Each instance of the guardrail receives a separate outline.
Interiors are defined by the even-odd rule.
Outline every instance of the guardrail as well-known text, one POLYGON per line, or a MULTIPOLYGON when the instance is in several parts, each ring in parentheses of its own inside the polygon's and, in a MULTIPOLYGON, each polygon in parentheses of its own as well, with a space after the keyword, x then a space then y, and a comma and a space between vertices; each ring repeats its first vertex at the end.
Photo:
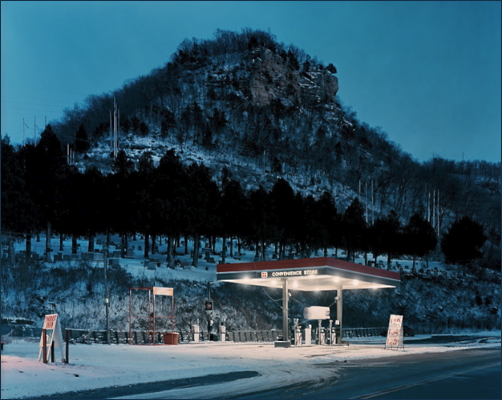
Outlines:
POLYGON ((370 337, 381 336, 382 332, 386 332, 389 327, 371 327, 367 328, 343 328, 343 338, 349 338, 370 337))
MULTIPOLYGON (((282 337, 282 330, 274 329, 270 330, 243 330, 227 331, 225 340, 235 342, 274 342, 282 337)), ((110 343, 115 344, 128 344, 131 342, 135 344, 159 344, 163 343, 163 332, 155 332, 155 342, 152 337, 152 332, 148 335, 147 331, 133 331, 131 341, 129 340, 129 331, 110 330, 110 343)), ((69 332, 69 339, 71 343, 98 344, 107 344, 107 339, 106 330, 97 330, 75 329, 67 329, 69 332)), ((375 337, 386 331, 388 327, 371 327, 369 328, 343 328, 343 338, 375 337)), ((11 338, 25 338, 40 339, 42 329, 37 327, 13 326, 11 338)), ((189 331, 181 330, 176 332, 179 334, 179 343, 188 343, 193 341, 193 334, 189 331)), ((207 341, 211 338, 207 331, 201 330, 199 338, 200 341, 207 341)), ((316 328, 312 326, 312 339, 315 340, 316 336, 316 328)), ((66 336, 63 331, 63 340, 66 340, 66 336)), ((219 335, 214 335, 215 331, 211 336, 214 337, 219 335)))

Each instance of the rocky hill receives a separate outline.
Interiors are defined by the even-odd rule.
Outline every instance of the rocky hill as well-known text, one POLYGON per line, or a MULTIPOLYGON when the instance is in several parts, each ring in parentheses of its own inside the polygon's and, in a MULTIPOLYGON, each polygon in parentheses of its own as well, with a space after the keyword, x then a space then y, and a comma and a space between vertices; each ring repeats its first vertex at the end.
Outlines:
MULTIPOLYGON (((500 165, 482 161, 458 162, 435 158, 421 164, 387 139, 385 132, 359 121, 355 112, 341 105, 336 67, 331 63, 326 66, 293 45, 285 46, 269 33, 247 29, 239 33, 218 30, 213 40, 185 40, 165 66, 128 82, 112 93, 89 96, 85 103, 66 110, 63 118, 52 125, 68 155, 68 161, 82 170, 95 165, 105 173, 111 173, 114 161, 111 133, 116 122, 119 148, 136 164, 144 153, 150 153, 155 164, 172 148, 184 164, 203 164, 209 168, 215 181, 220 184, 225 169, 248 192, 262 186, 268 191, 282 177, 296 193, 318 197, 325 192, 332 194, 339 212, 343 213, 355 197, 359 197, 370 223, 393 209, 404 223, 417 211, 425 215, 434 208, 436 215, 434 229, 441 234, 458 216, 467 215, 480 222, 489 236, 485 250, 493 269, 500 269, 500 165)), ((346 322, 353 326, 380 325, 390 312, 404 312, 416 329, 431 331, 449 328, 491 328, 500 323, 500 310, 494 305, 499 295, 500 272, 478 278, 446 277, 430 272, 407 271, 401 290, 385 294, 359 293, 347 303, 346 322)), ((65 307, 65 324, 86 328, 102 322, 103 289, 100 269, 83 262, 33 265, 16 263, 3 278, 3 311, 14 317, 35 318, 52 298, 65 307)), ((267 309, 260 320, 237 300, 235 289, 227 285, 218 301, 234 324, 242 328, 272 327, 277 321, 276 303, 260 290, 250 290, 246 298, 253 307, 267 309)), ((175 286, 180 299, 177 317, 185 326, 204 316, 193 301, 204 297, 207 282, 163 278, 157 283, 175 286)), ((115 291, 113 318, 118 329, 124 329, 127 317, 126 293, 129 287, 152 283, 129 273, 132 268, 122 267, 110 272, 115 291)), ((327 298, 299 298, 303 304, 327 305, 332 301, 327 298)), ((302 311, 292 307, 293 315, 302 311)))
POLYGON ((482 161, 454 162, 436 157, 422 164, 387 139, 385 132, 358 120, 356 112, 343 106, 338 93, 339 87, 336 67, 331 63, 326 65, 294 46, 281 43, 270 33, 245 28, 241 33, 217 30, 214 40, 184 40, 164 67, 153 70, 150 74, 129 81, 113 93, 89 96, 84 105, 65 110, 65 116, 53 126, 63 145, 76 150, 75 162, 82 169, 94 164, 109 172, 113 162, 111 140, 111 113, 117 111, 118 147, 125 150, 132 160, 137 160, 146 150, 160 158, 168 148, 175 148, 184 162, 197 162, 210 166, 216 181, 225 165, 247 190, 262 185, 268 189, 279 176, 286 179, 297 192, 317 195, 327 190, 334 195, 341 209, 345 208, 355 196, 359 196, 375 217, 385 215, 393 208, 405 222, 416 210, 426 210, 431 207, 431 196, 436 192, 440 227, 447 227, 457 216, 470 215, 500 234, 500 210, 500 165, 482 161))

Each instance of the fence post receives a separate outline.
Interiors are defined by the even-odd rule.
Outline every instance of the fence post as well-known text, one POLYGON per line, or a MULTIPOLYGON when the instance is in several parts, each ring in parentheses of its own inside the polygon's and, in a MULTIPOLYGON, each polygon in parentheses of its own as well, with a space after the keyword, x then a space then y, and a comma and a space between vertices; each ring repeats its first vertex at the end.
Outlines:
POLYGON ((46 343, 47 345, 46 336, 46 329, 42 329, 42 342, 43 350, 42 348, 43 359, 43 363, 47 363, 47 354, 46 343))
POLYGON ((66 356, 65 363, 68 364, 69 362, 69 347, 70 333, 70 329, 65 329, 66 343, 66 356))
POLYGON ((54 351, 55 346, 54 339, 51 344, 51 350, 50 348, 51 358, 51 362, 53 363, 55 362, 55 358, 54 351))

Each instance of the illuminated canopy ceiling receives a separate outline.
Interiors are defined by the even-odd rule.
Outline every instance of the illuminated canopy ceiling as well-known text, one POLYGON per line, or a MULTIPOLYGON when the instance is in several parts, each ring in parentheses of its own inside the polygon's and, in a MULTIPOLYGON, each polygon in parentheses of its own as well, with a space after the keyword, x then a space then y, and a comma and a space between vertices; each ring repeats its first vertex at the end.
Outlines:
POLYGON ((217 281, 222 281, 260 286, 282 288, 284 279, 288 281, 289 290, 316 291, 325 291, 343 289, 361 289, 394 288, 400 286, 400 277, 399 273, 366 266, 328 257, 312 258, 244 263, 222 264, 217 265, 217 281))

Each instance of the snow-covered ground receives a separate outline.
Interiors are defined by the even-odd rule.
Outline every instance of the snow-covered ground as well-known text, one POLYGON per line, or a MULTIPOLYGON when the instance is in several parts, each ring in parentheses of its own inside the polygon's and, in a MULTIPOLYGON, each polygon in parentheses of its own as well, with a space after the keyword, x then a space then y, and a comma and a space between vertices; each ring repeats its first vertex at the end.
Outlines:
MULTIPOLYGON (((259 388, 266 389, 304 380, 321 380, 334 372, 318 366, 327 362, 343 362, 357 359, 431 352, 443 352, 475 347, 500 346, 501 331, 489 332, 476 332, 475 336, 490 336, 489 340, 482 342, 459 342, 447 345, 425 344, 419 340, 431 336, 418 335, 413 338, 407 338, 404 350, 384 349, 385 341, 383 337, 351 339, 349 347, 329 346, 301 346, 289 348, 275 348, 273 343, 247 343, 219 342, 183 343, 176 346, 88 345, 82 344, 70 345, 69 364, 62 363, 60 349, 56 349, 56 362, 45 364, 38 360, 39 348, 38 340, 29 342, 15 337, 5 346, 1 359, 1 398, 5 399, 40 396, 66 392, 178 379, 241 371, 257 371, 259 376, 205 387, 204 392, 207 397, 217 397, 220 393, 228 396, 237 391, 253 391, 259 388)), ((165 242, 160 246, 159 252, 149 258, 160 258, 161 266, 150 270, 144 263, 143 252, 137 248, 145 244, 139 240, 128 243, 134 247, 134 257, 126 259, 117 258, 121 265, 134 276, 143 276, 153 281, 157 278, 167 281, 173 279, 209 282, 216 280, 216 265, 222 258, 213 254, 214 264, 199 259, 198 268, 192 267, 189 255, 183 255, 178 257, 183 266, 174 269, 166 268, 165 257, 165 242)), ((444 274, 457 274, 456 268, 443 265, 439 262, 430 262, 428 270, 444 274)), ((188 388, 171 391, 168 398, 190 398, 195 395, 188 388)), ((247 249, 239 261, 228 256, 226 262, 249 262, 254 260, 254 252, 247 249)), ((32 251, 42 255, 45 249, 45 242, 42 237, 40 242, 33 240, 32 251)), ((399 264, 405 271, 411 268, 411 260, 393 260, 392 266, 395 271, 399 264)), ((59 249, 59 238, 54 238, 51 243, 56 255, 59 249)), ((79 253, 86 253, 87 241, 79 241, 80 246, 79 253)), ((71 251, 70 243, 65 241, 63 254, 69 255, 71 251)), ((48 267, 64 267, 69 262, 55 262, 48 267)), ((24 243, 16 243, 16 251, 24 250, 24 243)), ((185 247, 181 247, 176 250, 181 254, 185 247)), ((221 245, 217 244, 216 250, 221 251, 221 245)), ((362 257, 355 262, 364 263, 362 257)), ((386 264, 384 257, 378 260, 386 264)), ((101 249, 101 245, 96 244, 96 249, 101 249)), ((111 254, 116 249, 110 246, 111 254)))
MULTIPOLYGON (((293 382, 321 380, 334 372, 317 366, 330 362, 350 362, 350 360, 412 354, 456 351, 461 349, 500 346, 500 331, 476 332, 476 336, 489 336, 489 339, 472 343, 464 342, 450 343, 446 346, 419 343, 420 340, 431 336, 419 335, 406 342, 404 349, 384 349, 385 337, 352 339, 349 346, 300 346, 288 348, 275 348, 273 343, 202 342, 170 346, 118 345, 70 345, 68 365, 61 362, 62 352, 56 348, 56 363, 38 361, 39 343, 15 340, 5 346, 1 359, 1 399, 8 399, 38 396, 116 386, 124 386, 140 383, 162 381, 240 371, 257 371, 259 376, 203 387, 207 397, 230 395, 235 391, 251 391, 276 387, 293 382)), ((191 388, 171 390, 168 398, 191 398, 191 388)))

